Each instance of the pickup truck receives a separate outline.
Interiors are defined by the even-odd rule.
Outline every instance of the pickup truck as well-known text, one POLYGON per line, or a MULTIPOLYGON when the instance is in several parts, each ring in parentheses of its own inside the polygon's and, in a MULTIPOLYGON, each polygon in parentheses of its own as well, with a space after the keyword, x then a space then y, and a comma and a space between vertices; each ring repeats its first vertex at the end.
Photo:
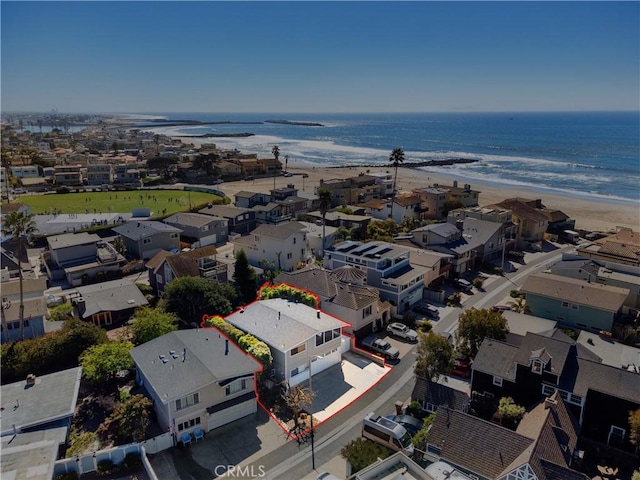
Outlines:
POLYGON ((391 345, 388 341, 374 337, 366 337, 362 342, 362 346, 368 350, 372 352, 380 355, 389 360, 396 360, 399 356, 399 350, 391 345))

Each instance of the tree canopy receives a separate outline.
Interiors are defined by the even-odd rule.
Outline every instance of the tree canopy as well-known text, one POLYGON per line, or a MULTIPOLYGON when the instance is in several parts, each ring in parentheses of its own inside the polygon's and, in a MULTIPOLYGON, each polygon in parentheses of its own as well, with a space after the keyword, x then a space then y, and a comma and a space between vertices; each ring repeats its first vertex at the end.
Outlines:
POLYGON ((235 263, 233 280, 238 291, 239 302, 246 304, 255 300, 257 296, 257 276, 254 269, 250 266, 245 252, 241 249, 237 254, 235 263))
POLYGON ((383 446, 361 437, 359 437, 344 445, 340 451, 341 456, 351 464, 353 473, 357 472, 374 463, 378 458, 383 459, 389 456, 389 450, 383 446))
POLYGON ((502 425, 515 431, 526 410, 525 407, 515 404, 513 398, 509 397, 502 397, 499 402, 498 410, 502 417, 502 425))
POLYGON ((107 336, 105 331, 96 325, 77 319, 70 319, 65 321, 63 327, 59 330, 40 337, 18 342, 9 342, 2 344, 0 357, 1 361, 2 384, 15 382, 24 379, 28 373, 43 375, 78 366, 80 353, 93 345, 107 342, 107 336))
POLYGON ((234 287, 229 284, 210 279, 198 277, 180 277, 170 282, 165 288, 159 306, 163 307, 166 311, 175 313, 183 324, 187 326, 199 325, 204 315, 220 315, 225 316, 231 313, 238 305, 238 296, 234 287))
POLYGON ((458 329, 456 333, 456 342, 461 353, 472 358, 475 357, 482 342, 486 337, 501 341, 505 340, 508 329, 506 320, 503 316, 501 311, 494 312, 488 309, 478 309, 472 308, 465 311, 460 315, 459 320, 458 329))
POLYGON ((149 417, 151 409, 153 405, 151 401, 142 395, 134 395, 124 401, 117 404, 111 414, 98 428, 98 433, 108 437, 112 437, 116 444, 129 443, 132 438, 139 442, 144 440, 150 423, 149 417))
POLYGON ((417 348, 416 361, 414 368, 415 375, 432 381, 436 381, 450 370, 452 365, 454 351, 453 347, 446 338, 431 331, 427 333, 419 332, 419 340, 417 348))
POLYGON ((133 336, 133 342, 137 345, 147 342, 177 329, 178 320, 174 313, 167 312, 160 308, 143 307, 136 310, 131 320, 131 329, 133 336))
POLYGON ((629 439, 632 444, 637 446, 640 445, 640 408, 629 412, 629 418, 630 432, 629 439))
POLYGON ((93 346, 83 352, 80 356, 80 361, 83 371, 83 376, 90 381, 97 383, 101 383, 106 382, 114 378, 118 371, 130 369, 134 363, 129 351, 133 348, 133 344, 127 340, 122 342, 108 342, 93 346))
POLYGON ((367 227, 367 238, 373 240, 377 240, 391 242, 393 241, 393 236, 401 232, 403 228, 390 218, 385 220, 374 220, 369 223, 367 227))

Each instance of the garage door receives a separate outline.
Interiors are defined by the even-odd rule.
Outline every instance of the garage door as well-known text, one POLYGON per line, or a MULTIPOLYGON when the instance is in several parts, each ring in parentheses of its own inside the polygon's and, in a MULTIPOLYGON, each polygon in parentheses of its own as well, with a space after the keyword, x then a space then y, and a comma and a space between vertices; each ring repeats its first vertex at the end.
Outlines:
POLYGON ((331 351, 321 356, 317 357, 312 361, 311 366, 312 376, 336 364, 340 363, 341 357, 341 348, 336 348, 331 351))
POLYGON ((226 408, 218 412, 213 413, 208 416, 207 425, 207 431, 217 428, 238 419, 255 413, 257 409, 256 398, 226 408))

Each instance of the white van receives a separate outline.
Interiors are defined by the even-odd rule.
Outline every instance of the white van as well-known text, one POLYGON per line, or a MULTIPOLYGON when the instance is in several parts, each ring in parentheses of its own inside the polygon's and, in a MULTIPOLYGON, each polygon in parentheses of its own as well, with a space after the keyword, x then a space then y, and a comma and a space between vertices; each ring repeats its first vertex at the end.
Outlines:
POLYGON ((401 451, 410 456, 414 453, 414 449, 411 436, 403 426, 389 419, 371 412, 364 417, 362 431, 362 436, 395 451, 401 451))

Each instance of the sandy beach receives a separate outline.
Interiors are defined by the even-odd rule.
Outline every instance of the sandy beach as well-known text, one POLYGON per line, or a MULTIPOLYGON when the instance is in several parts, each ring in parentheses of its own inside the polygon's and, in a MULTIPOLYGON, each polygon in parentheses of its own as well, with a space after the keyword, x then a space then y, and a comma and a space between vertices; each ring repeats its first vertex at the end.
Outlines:
MULTIPOLYGON (((618 227, 626 227, 640 232, 640 206, 604 200, 598 201, 553 193, 524 189, 499 187, 475 182, 458 180, 459 185, 469 183, 471 188, 480 192, 478 203, 482 206, 497 203, 505 199, 518 197, 532 199, 540 199, 547 208, 560 210, 576 220, 576 228, 592 231, 614 231, 618 227)), ((312 194, 320 179, 325 180, 355 176, 362 172, 393 172, 393 168, 384 166, 377 168, 348 167, 332 168, 289 162, 289 171, 295 175, 291 177, 277 177, 275 181, 276 187, 283 187, 289 184, 293 184, 302 191, 312 194), (302 178, 302 173, 308 173, 308 178, 302 178)), ((398 171, 398 188, 400 192, 435 184, 452 185, 453 179, 419 170, 400 167, 398 171)), ((234 194, 241 190, 258 191, 267 191, 273 188, 274 182, 273 178, 265 178, 252 181, 227 182, 220 186, 224 193, 232 198, 234 194)), ((184 143, 198 145, 194 139, 181 137, 184 143)))

